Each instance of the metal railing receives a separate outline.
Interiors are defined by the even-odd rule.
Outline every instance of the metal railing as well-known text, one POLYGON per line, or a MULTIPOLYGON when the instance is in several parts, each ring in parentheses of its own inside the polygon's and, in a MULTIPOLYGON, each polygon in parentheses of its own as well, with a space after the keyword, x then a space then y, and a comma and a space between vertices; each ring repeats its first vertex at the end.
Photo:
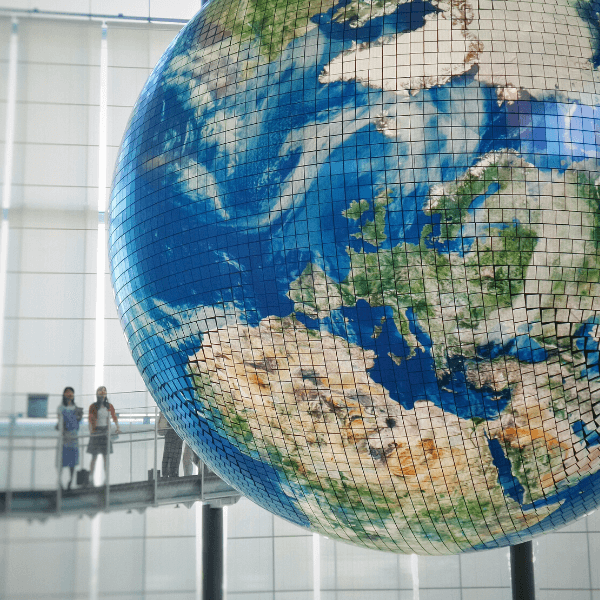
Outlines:
POLYGON ((81 419, 77 435, 79 457, 71 489, 66 489, 70 473, 67 467, 62 467, 63 442, 62 421, 55 416, 43 419, 29 418, 18 414, 0 415, 0 516, 29 516, 55 514, 70 512, 92 513, 104 510, 139 508, 161 504, 200 501, 220 501, 224 504, 235 502, 240 496, 238 492, 220 479, 200 462, 193 475, 167 478, 160 477, 164 440, 158 432, 159 412, 157 406, 139 408, 125 408, 117 411, 120 434, 116 435, 116 427, 112 422, 107 433, 113 450, 105 455, 106 463, 102 464, 103 456, 99 454, 95 473, 90 473, 89 485, 76 485, 77 471, 89 470, 92 455, 87 452, 91 438, 87 414, 81 419))

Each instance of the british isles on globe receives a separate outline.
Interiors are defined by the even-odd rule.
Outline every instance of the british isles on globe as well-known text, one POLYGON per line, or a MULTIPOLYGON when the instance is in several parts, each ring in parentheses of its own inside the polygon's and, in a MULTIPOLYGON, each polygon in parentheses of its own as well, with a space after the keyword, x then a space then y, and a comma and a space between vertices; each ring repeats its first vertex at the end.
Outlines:
POLYGON ((120 317, 133 357, 154 398, 178 432, 214 471, 259 505, 296 524, 337 539, 380 550, 403 553, 450 554, 515 544, 552 530, 592 510, 600 501, 600 159, 600 2, 561 0, 212 0, 184 27, 155 67, 135 106, 118 156, 110 203, 109 250, 113 285, 120 317))

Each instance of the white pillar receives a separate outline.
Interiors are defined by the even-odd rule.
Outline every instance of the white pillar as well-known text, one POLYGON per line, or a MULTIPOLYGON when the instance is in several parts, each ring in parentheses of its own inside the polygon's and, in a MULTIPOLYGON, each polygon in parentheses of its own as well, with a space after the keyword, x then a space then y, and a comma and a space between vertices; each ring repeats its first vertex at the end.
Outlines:
POLYGON ((320 551, 320 535, 314 532, 312 536, 313 544, 313 600, 321 600, 321 592, 320 551))
POLYGON ((104 324, 105 300, 106 238, 106 231, 105 218, 107 198, 107 107, 108 101, 107 94, 108 80, 107 24, 103 22, 100 53, 100 89, 99 140, 98 187, 98 220, 97 227, 98 233, 97 248, 96 289, 95 342, 95 356, 94 389, 104 384, 104 357, 105 335, 104 324))
POLYGON ((417 554, 411 554, 411 570, 412 580, 413 596, 413 600, 419 600, 419 571, 418 567, 419 563, 419 558, 417 554))
MULTIPOLYGON (((5 133, 5 145, 2 194, 2 219, 0 227, 0 393, 2 392, 4 355, 4 333, 7 275, 9 243, 9 215, 11 203, 13 167, 13 160, 15 128, 18 49, 18 20, 13 17, 11 25, 11 32, 9 44, 9 58, 8 81, 5 133)), ((14 413, 14 395, 9 410, 14 413)), ((7 411, 8 406, 1 407, 7 411)))
POLYGON ((101 513, 97 513, 91 520, 90 541, 90 560, 89 589, 89 600, 98 600, 99 596, 99 578, 100 574, 99 569, 100 553, 101 531, 101 513))

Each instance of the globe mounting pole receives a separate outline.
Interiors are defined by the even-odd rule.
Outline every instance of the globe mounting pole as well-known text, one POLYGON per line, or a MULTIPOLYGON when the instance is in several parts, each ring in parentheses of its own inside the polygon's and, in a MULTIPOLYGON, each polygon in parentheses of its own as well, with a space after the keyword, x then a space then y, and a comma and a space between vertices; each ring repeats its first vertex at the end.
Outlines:
POLYGON ((522 543, 510 546, 510 558, 511 576, 512 600, 535 600, 533 553, 532 541, 522 543))
POLYGON ((214 506, 209 503, 202 505, 202 600, 223 600, 224 549, 223 544, 223 509, 217 502, 214 506))

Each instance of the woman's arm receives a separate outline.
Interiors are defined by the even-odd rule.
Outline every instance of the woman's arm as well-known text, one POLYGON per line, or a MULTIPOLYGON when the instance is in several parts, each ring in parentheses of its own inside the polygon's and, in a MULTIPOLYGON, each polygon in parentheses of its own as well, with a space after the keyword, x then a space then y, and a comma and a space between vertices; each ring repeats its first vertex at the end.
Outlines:
POLYGON ((117 429, 116 428, 116 433, 121 433, 119 426, 118 419, 115 411, 113 405, 109 403, 109 409, 113 420, 116 425, 117 429))
POLYGON ((89 427, 90 433, 94 433, 94 432, 96 428, 96 413, 94 409, 94 404, 90 405, 88 417, 89 423, 89 427))

